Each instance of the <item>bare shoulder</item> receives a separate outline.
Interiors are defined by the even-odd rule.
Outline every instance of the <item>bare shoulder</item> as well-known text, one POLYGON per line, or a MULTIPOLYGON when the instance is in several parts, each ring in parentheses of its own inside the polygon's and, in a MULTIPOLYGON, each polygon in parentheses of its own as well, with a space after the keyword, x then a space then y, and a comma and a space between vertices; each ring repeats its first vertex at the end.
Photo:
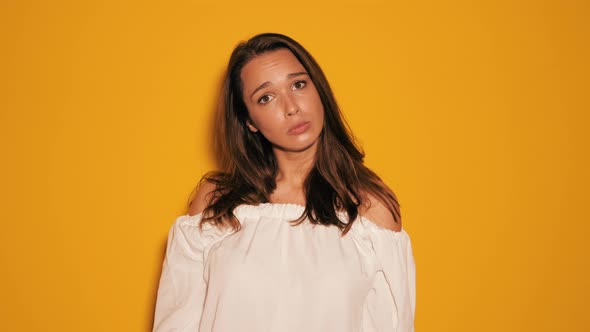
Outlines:
POLYGON ((199 185, 195 194, 190 203, 188 210, 188 214, 192 216, 202 212, 209 205, 212 195, 216 188, 216 185, 208 181, 202 181, 199 185))
POLYGON ((398 232, 402 230, 401 220, 400 222, 396 222, 393 215, 386 205, 384 205, 376 196, 369 194, 364 195, 366 198, 359 212, 362 216, 378 225, 383 228, 398 232))

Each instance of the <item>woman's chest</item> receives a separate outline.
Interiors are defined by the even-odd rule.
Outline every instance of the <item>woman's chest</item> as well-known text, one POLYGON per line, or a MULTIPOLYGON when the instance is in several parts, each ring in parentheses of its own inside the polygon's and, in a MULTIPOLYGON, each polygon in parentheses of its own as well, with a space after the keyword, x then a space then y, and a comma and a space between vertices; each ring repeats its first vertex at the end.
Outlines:
POLYGON ((343 301, 364 296, 370 288, 374 275, 370 260, 359 251, 358 244, 350 237, 342 237, 339 229, 322 226, 305 225, 291 226, 287 224, 278 224, 274 221, 245 224, 240 231, 227 237, 211 248, 207 260, 210 286, 226 291, 230 290, 244 294, 253 292, 259 296, 261 292, 269 294, 282 294, 292 296, 322 296, 341 297, 343 301))

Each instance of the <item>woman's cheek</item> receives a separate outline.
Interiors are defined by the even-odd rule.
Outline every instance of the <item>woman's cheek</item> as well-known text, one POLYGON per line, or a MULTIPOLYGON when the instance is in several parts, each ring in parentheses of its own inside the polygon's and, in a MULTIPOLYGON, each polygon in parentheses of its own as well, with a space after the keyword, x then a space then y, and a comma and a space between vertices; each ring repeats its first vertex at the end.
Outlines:
POLYGON ((296 90, 292 93, 294 93, 294 95, 302 97, 303 96, 305 96, 305 94, 303 90, 296 90))

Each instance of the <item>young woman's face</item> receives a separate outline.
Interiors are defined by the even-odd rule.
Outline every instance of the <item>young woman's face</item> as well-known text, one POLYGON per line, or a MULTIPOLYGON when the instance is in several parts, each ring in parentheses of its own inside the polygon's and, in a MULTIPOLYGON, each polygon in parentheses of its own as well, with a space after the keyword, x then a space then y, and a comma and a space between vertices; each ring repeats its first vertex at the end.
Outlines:
POLYGON ((243 90, 243 98, 249 114, 248 129, 254 132, 259 132, 278 149, 286 151, 303 151, 315 145, 323 128, 324 116, 324 109, 319 95, 306 70, 292 53, 286 49, 279 49, 256 56, 242 68, 241 75, 243 90))

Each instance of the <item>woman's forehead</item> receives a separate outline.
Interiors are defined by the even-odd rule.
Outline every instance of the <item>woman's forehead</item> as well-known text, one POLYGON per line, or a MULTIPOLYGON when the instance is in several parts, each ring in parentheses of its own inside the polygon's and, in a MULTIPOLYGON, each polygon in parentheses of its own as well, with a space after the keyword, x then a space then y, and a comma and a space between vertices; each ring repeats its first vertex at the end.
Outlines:
POLYGON ((252 85, 257 86, 268 81, 271 82, 285 79, 287 75, 296 72, 306 71, 302 64, 298 60, 290 50, 284 49, 280 49, 261 54, 255 57, 244 66, 241 72, 241 79, 244 85, 245 91, 249 88, 253 89, 252 85))

